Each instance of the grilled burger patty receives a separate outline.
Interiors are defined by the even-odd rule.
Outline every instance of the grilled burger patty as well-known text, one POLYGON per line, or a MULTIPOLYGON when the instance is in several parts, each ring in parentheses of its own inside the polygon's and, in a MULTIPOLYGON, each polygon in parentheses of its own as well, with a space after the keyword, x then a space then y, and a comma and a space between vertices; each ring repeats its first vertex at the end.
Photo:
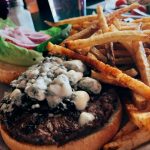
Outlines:
POLYGON ((104 88, 98 81, 87 76, 88 69, 81 61, 77 60, 71 60, 67 61, 60 58, 54 57, 50 57, 52 58, 47 58, 39 64, 32 67, 16 80, 12 82, 13 92, 5 96, 2 101, 0 105, 0 109, 1 115, 2 125, 4 125, 7 132, 15 139, 22 142, 27 142, 33 144, 43 145, 48 144, 53 144, 62 145, 69 141, 81 138, 97 131, 107 123, 112 114, 117 110, 118 105, 117 96, 114 91, 111 87, 104 88), (100 89, 103 87, 103 90, 100 89))

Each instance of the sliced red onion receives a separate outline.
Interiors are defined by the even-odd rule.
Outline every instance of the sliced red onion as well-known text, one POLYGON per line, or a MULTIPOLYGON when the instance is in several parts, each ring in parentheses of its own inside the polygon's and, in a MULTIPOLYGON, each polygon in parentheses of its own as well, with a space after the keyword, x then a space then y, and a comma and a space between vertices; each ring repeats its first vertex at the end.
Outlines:
POLYGON ((21 29, 22 28, 15 28, 9 35, 14 38, 25 44, 32 44, 30 45, 35 44, 35 43, 28 38, 23 32, 21 29))
POLYGON ((32 49, 36 47, 38 44, 27 44, 23 43, 16 39, 8 36, 2 36, 7 40, 5 41, 9 41, 14 44, 18 46, 23 47, 28 49, 32 49))
POLYGON ((39 44, 51 38, 50 36, 45 34, 41 32, 37 32, 37 33, 30 34, 28 37, 29 39, 35 43, 39 44))
POLYGON ((23 29, 20 27, 15 28, 15 29, 7 27, 5 29, 1 30, 0 31, 0 36, 6 39, 6 41, 8 41, 17 45, 21 47, 27 48, 28 49, 32 49, 39 45, 41 43, 51 38, 50 36, 41 32, 35 32, 23 29))

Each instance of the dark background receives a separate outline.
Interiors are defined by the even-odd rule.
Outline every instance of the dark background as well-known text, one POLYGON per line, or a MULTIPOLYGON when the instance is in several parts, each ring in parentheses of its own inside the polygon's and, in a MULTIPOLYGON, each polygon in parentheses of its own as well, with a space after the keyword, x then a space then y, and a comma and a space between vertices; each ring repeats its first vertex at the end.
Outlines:
MULTIPOLYGON (((39 30, 48 28, 48 26, 44 23, 44 19, 45 20, 53 21, 53 19, 50 8, 48 2, 48 0, 37 0, 38 6, 39 8, 39 12, 35 13, 32 14, 32 16, 34 24, 36 30, 39 30)), ((88 6, 102 1, 104 0, 88 0, 86 1, 87 5, 88 6)), ((87 14, 91 14, 92 10, 87 10, 87 14)))

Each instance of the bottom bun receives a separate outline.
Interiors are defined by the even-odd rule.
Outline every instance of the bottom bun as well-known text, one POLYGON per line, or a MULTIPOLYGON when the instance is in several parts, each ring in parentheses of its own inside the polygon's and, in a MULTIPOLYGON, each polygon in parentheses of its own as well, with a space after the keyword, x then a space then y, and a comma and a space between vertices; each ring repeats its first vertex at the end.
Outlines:
POLYGON ((9 136, 6 131, 4 126, 1 126, 0 129, 2 137, 4 141, 11 150, 97 150, 101 148, 102 148, 102 146, 112 139, 113 136, 115 135, 119 128, 120 124, 122 111, 121 104, 119 104, 119 106, 117 110, 112 116, 107 124, 102 128, 98 131, 90 135, 85 137, 78 140, 72 141, 62 146, 50 145, 41 146, 39 145, 34 145, 26 143, 19 142, 9 136))
POLYGON ((21 72, 22 74, 27 68, 28 67, 24 67, 10 64, 3 62, 0 61, 0 82, 3 83, 9 84, 12 80, 16 79, 20 74, 21 76, 21 72))

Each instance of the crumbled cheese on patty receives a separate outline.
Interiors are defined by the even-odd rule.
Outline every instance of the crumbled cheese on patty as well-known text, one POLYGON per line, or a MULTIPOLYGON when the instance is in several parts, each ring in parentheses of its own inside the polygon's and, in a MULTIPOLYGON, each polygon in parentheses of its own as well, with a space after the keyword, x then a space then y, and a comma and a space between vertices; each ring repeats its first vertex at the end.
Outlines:
POLYGON ((63 63, 65 67, 69 70, 74 70, 78 72, 82 72, 82 73, 86 71, 86 67, 82 61, 78 60, 69 60, 71 61, 66 61, 63 63))
POLYGON ((83 77, 79 82, 78 86, 83 90, 86 90, 87 92, 91 92, 95 94, 99 94, 102 88, 100 82, 92 78, 88 77, 83 77))
MULTIPOLYGON (((11 85, 15 88, 20 88, 22 92, 22 90, 31 98, 38 101, 42 101, 46 100, 48 105, 52 108, 56 107, 60 104, 64 109, 67 109, 67 104, 65 104, 65 100, 67 99, 70 101, 66 103, 71 103, 77 110, 82 111, 86 108, 90 99, 89 93, 99 94, 101 90, 101 84, 96 80, 89 77, 83 77, 85 72, 87 69, 86 65, 81 61, 79 60, 72 60, 66 61, 60 58, 56 57, 52 57, 48 58, 48 57, 38 64, 31 67, 25 72, 16 80, 12 81, 11 85)), ((37 105, 32 105, 32 109, 39 107, 40 103, 37 105)), ((19 89, 15 91, 19 93, 19 89)))
POLYGON ((83 110, 87 107, 88 103, 88 102, 90 99, 89 94, 87 92, 83 91, 75 91, 74 93, 73 91, 72 98, 74 103, 77 110, 83 110))
POLYGON ((71 84, 71 85, 75 85, 78 81, 82 79, 83 75, 83 73, 81 72, 77 72, 73 70, 71 70, 67 72, 66 75, 68 77, 71 84))
POLYGON ((79 123, 82 127, 83 126, 91 122, 95 119, 94 115, 91 113, 86 112, 82 112, 80 115, 79 119, 79 123))
POLYGON ((67 76, 63 74, 62 74, 58 76, 56 76, 58 77, 54 79, 52 83, 52 84, 49 85, 48 90, 49 94, 54 95, 56 95, 62 97, 67 97, 71 96, 72 92, 72 90, 71 86, 69 82, 69 80, 67 76))

